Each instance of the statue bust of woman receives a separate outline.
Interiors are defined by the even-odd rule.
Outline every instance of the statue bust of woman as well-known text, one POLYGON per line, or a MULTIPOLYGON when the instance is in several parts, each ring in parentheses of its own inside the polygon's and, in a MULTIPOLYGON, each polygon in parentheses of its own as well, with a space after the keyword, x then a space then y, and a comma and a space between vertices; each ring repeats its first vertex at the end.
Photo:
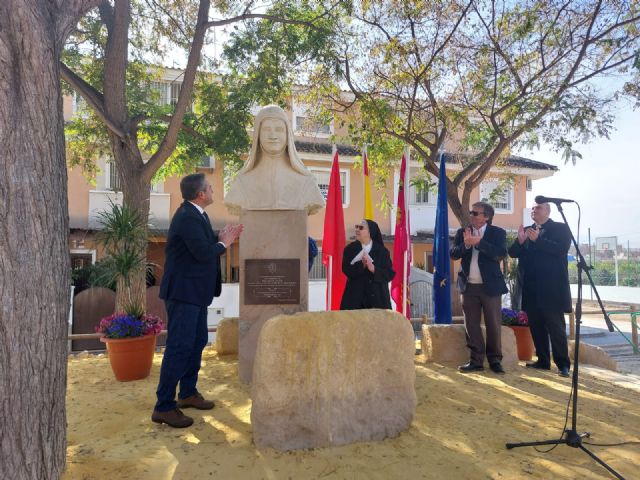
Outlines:
POLYGON ((226 196, 224 202, 230 213, 237 215, 243 210, 305 210, 310 216, 324 206, 325 202, 313 174, 309 172, 300 159, 295 148, 293 133, 284 110, 275 105, 263 107, 256 116, 251 151, 244 167, 237 175, 226 196))

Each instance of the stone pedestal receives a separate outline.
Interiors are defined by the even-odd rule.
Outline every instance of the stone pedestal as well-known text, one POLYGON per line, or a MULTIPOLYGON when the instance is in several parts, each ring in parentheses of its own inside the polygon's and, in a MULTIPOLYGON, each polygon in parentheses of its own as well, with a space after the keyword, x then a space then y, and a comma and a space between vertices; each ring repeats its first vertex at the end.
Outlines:
POLYGON ((372 309, 347 311, 301 313, 291 316, 283 315, 271 319, 266 323, 260 336, 256 353, 252 389, 251 423, 255 445, 259 448, 269 447, 281 450, 324 447, 357 442, 378 441, 395 436, 409 427, 415 414, 417 399, 414 387, 415 377, 415 346, 414 333, 409 322, 401 314, 387 310, 372 309))
POLYGON ((239 337, 239 377, 242 382, 251 383, 257 340, 263 325, 269 319, 280 314, 290 314, 308 311, 308 255, 307 212, 300 210, 243 210, 240 216, 240 222, 245 226, 240 241, 240 297, 238 333, 239 337), (292 271, 292 264, 297 268, 297 272, 292 271))

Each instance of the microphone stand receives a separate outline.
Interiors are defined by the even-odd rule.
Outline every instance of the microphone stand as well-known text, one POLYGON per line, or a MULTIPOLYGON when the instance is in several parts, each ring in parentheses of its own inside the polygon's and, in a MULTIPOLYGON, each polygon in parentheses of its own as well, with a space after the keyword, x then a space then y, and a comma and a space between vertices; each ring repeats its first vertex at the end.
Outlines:
POLYGON ((569 226, 559 201, 556 206, 562 217, 565 224, 569 230, 578 260, 577 266, 578 280, 578 291, 575 310, 575 318, 576 326, 574 363, 572 379, 572 399, 571 403, 572 413, 571 429, 565 429, 560 439, 512 443, 506 443, 506 448, 511 449, 519 447, 531 446, 564 444, 568 446, 582 450, 619 480, 625 480, 622 476, 601 459, 583 445, 582 439, 591 436, 589 432, 577 433, 577 415, 579 362, 580 330, 582 311, 582 272, 584 271, 595 294, 609 331, 613 332, 614 328, 607 314, 593 281, 587 265, 569 226))

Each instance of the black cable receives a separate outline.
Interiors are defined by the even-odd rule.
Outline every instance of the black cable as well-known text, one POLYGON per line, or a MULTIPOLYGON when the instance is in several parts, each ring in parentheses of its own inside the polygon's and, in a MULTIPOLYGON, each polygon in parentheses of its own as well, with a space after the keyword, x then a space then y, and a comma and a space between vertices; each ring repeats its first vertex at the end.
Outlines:
POLYGON ((597 446, 609 447, 614 446, 635 445, 640 445, 640 441, 628 441, 616 443, 595 443, 583 441, 582 443, 586 445, 597 446))
POLYGON ((572 381, 570 392, 565 411, 565 422, 562 428, 560 438, 559 436, 558 442, 549 448, 545 450, 540 449, 534 446, 534 450, 540 453, 546 453, 550 452, 554 449, 560 444, 562 443, 562 439, 566 430, 568 424, 570 412, 572 396, 573 392, 573 383, 572 381))

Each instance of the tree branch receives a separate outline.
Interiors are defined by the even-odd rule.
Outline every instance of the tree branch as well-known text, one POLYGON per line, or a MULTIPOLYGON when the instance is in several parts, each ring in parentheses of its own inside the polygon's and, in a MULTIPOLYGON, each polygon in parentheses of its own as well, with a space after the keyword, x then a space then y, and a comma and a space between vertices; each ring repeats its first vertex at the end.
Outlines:
POLYGON ((100 17, 109 31, 113 28, 114 20, 114 10, 111 4, 108 1, 102 0, 98 8, 100 15, 100 17))
POLYGON ((196 27, 189 54, 187 65, 184 73, 182 85, 174 113, 171 119, 166 133, 156 153, 152 155, 148 162, 143 167, 143 177, 150 181, 155 173, 162 165, 172 153, 177 142, 178 133, 182 127, 184 116, 191 99, 195 78, 200 61, 200 56, 207 28, 207 22, 210 6, 210 0, 201 0, 198 12, 196 27))
POLYGON ((56 33, 56 40, 59 44, 61 49, 68 37, 77 24, 79 19, 87 12, 98 5, 102 0, 67 0, 61 4, 57 11, 51 13, 55 19, 56 33))
MULTIPOLYGON (((316 25, 313 20, 307 21, 289 19, 274 15, 253 13, 243 13, 243 14, 221 20, 208 21, 204 25, 205 29, 226 25, 250 19, 258 19, 269 20, 276 23, 305 26, 314 30, 321 30, 321 28, 316 25)), ((314 20, 322 18, 322 16, 318 16, 314 20)))
POLYGON ((87 103, 98 117, 112 133, 123 139, 126 137, 124 130, 111 120, 104 110, 104 98, 102 94, 76 74, 62 62, 60 62, 60 68, 61 78, 67 82, 87 103))
POLYGON ((131 17, 130 0, 115 0, 112 16, 107 9, 100 8, 101 16, 109 32, 105 50, 104 73, 104 109, 107 115, 115 122, 124 127, 127 121, 126 74, 129 46, 129 29, 131 17), (111 25, 107 22, 110 15, 112 19, 111 25), (103 13, 108 17, 102 17, 103 13))

